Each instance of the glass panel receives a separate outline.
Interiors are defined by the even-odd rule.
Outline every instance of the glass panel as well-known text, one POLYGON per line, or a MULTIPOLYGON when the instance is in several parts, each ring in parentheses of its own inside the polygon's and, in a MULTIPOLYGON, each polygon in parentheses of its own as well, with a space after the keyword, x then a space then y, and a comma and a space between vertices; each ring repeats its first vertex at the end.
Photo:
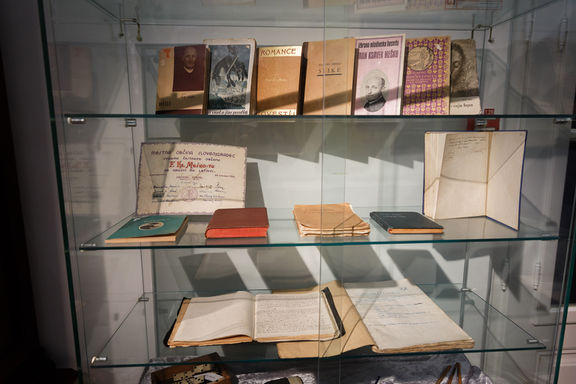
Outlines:
MULTIPOLYGON (((113 337, 97 355, 108 359, 101 359, 93 362, 93 367, 111 367, 121 365, 166 365, 166 357, 170 357, 171 365, 189 356, 200 356, 217 351, 225 362, 252 362, 278 359, 275 343, 255 343, 220 346, 167 348, 159 343, 156 356, 148 360, 139 359, 137 354, 129 352, 123 355, 118 349, 113 349, 114 345, 122 346, 137 345, 134 338, 145 338, 143 324, 153 320, 145 318, 146 306, 155 305, 158 318, 156 319, 158 340, 161 341, 169 332, 179 308, 182 296, 202 294, 202 292, 190 293, 180 292, 148 295, 146 301, 139 301, 113 337)), ((514 324, 501 313, 493 309, 477 295, 469 292, 463 293, 455 286, 421 287, 452 319, 460 324, 466 332, 473 336, 478 342, 475 348, 466 352, 473 353, 489 351, 498 351, 544 349, 541 343, 531 341, 533 337, 514 324), (506 337, 496 339, 490 334, 493 327, 506 327, 506 337)), ((368 348, 345 353, 342 358, 374 357, 383 356, 374 354, 368 348)), ((462 351, 449 351, 444 353, 459 353, 462 351)), ((208 294, 214 294, 217 292, 212 290, 208 294)))

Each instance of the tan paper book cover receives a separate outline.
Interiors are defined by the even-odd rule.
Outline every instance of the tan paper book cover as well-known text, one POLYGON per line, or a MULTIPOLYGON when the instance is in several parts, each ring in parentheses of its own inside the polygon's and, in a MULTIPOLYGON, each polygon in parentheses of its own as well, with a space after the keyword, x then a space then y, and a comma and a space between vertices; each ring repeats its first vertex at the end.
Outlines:
POLYGON ((306 74, 303 107, 303 115, 352 115, 355 51, 355 38, 344 38, 333 40, 305 42, 303 46, 303 53, 306 64, 306 74))
POLYGON ((159 54, 158 77, 156 104, 156 113, 193 114, 205 114, 207 100, 206 96, 207 84, 206 71, 209 57, 206 46, 202 44, 173 47, 161 49, 159 54))
POLYGON ((302 46, 272 46, 258 48, 258 59, 257 90, 256 113, 262 115, 296 115, 301 113, 301 104, 302 72, 301 60, 302 46))

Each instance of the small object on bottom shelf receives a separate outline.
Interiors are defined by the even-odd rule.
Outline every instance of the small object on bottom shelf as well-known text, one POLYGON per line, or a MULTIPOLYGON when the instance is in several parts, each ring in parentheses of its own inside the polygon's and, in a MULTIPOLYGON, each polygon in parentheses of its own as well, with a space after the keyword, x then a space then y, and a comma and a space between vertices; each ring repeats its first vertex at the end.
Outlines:
POLYGON ((193 359, 184 361, 184 363, 191 363, 188 365, 179 365, 171 366, 151 373, 151 384, 206 384, 210 383, 219 384, 233 384, 232 376, 223 364, 219 363, 221 357, 216 353, 206 355, 193 359))
POLYGON ((263 384, 303 384, 303 382, 301 378, 297 376, 288 376, 290 377, 285 377, 268 381, 263 384))
POLYGON ((369 216, 377 223, 392 234, 434 234, 443 233, 443 227, 429 218, 417 212, 372 211, 369 216))

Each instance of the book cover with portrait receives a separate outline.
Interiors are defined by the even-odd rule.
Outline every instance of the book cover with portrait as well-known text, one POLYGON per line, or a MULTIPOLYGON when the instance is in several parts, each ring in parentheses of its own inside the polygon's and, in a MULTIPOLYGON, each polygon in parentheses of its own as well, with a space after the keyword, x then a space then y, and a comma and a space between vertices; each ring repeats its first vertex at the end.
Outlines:
POLYGON ((207 81, 206 71, 208 66, 209 55, 207 53, 207 47, 203 44, 198 44, 165 48, 160 50, 159 56, 156 107, 156 113, 193 114, 201 114, 205 113, 207 98, 206 99, 207 81))
POLYGON ((401 108, 404 61, 405 39, 404 34, 364 38, 356 39, 357 56, 356 71, 356 80, 354 102, 354 115, 400 115, 401 108))
POLYGON ((480 100, 479 83, 476 59, 476 48, 475 41, 471 39, 465 39, 461 40, 453 40, 451 44, 451 72, 450 95, 450 115, 466 115, 479 114, 482 112, 480 100))
POLYGON ((447 36, 431 36, 433 37, 412 38, 406 40, 406 66, 403 107, 403 115, 449 115, 450 87, 450 72, 451 38, 447 36))
POLYGON ((253 78, 255 71, 256 43, 255 39, 249 38, 241 38, 237 39, 211 39, 203 40, 210 50, 210 63, 208 100, 207 113, 213 115, 248 115, 254 112, 255 91, 253 78))

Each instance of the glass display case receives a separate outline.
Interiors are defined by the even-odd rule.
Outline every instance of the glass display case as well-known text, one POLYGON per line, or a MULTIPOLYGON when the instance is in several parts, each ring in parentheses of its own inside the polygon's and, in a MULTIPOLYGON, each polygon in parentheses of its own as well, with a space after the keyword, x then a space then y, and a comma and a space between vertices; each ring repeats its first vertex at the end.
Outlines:
POLYGON ((51 99, 52 127, 57 152, 62 204, 78 352, 84 383, 147 382, 152 371, 215 352, 241 381, 258 383, 284 376, 299 375, 311 383, 408 382, 401 365, 435 382, 444 365, 461 362, 464 376, 496 383, 556 382, 572 271, 572 205, 565 190, 576 80, 574 1, 565 0, 503 1, 377 0, 39 0, 51 99), (362 116, 346 115, 234 116, 159 114, 155 111, 160 50, 169 47, 201 43, 206 39, 253 38, 259 47, 393 34, 404 33, 407 38, 435 36, 475 40, 482 112, 478 115, 416 115, 362 116), (260 293, 305 289, 336 280, 341 285, 410 279, 474 340, 473 348, 427 350, 398 353, 376 353, 370 348, 357 348, 328 357, 282 358, 275 342, 169 348, 165 343, 184 297, 212 296, 237 291, 260 293), (193 142, 246 147, 245 207, 266 207, 270 224, 267 237, 208 242, 204 233, 211 215, 190 215, 186 233, 175 243, 108 244, 105 239, 136 214, 140 151, 143 142, 193 142), (426 132, 526 130, 518 231, 484 216, 437 220, 445 227, 442 234, 391 235, 369 217, 372 211, 423 211, 426 132), (327 204, 346 202, 371 226, 369 236, 300 236, 292 211, 296 204, 327 204))

